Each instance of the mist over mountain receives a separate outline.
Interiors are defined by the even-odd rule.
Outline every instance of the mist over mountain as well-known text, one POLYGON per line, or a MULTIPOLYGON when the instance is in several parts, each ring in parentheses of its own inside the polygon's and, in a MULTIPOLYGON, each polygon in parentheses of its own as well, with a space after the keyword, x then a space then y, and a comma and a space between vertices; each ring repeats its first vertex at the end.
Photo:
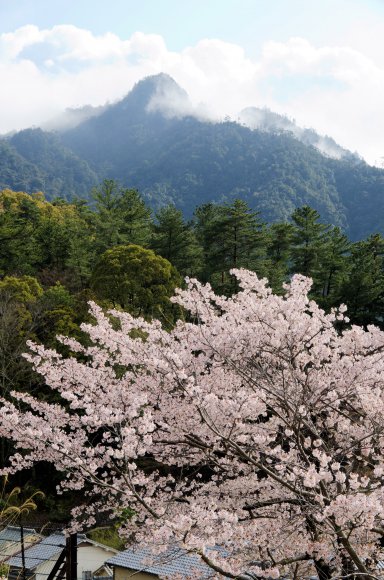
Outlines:
POLYGON ((313 146, 326 156, 337 159, 346 158, 356 158, 356 155, 338 145, 331 137, 319 135, 315 130, 299 127, 294 121, 283 115, 276 113, 265 108, 249 107, 241 111, 237 120, 242 124, 252 129, 257 129, 263 131, 278 133, 283 132, 288 132, 304 144, 313 146))
POLYGON ((51 119, 42 125, 41 129, 48 131, 61 131, 73 128, 77 126, 88 119, 99 115, 107 108, 108 104, 98 107, 94 107, 90 105, 86 105, 82 107, 72 108, 68 108, 61 114, 51 119))
POLYGON ((236 120, 208 120, 203 107, 193 108, 185 91, 168 76, 161 74, 141 80, 124 99, 95 111, 91 108, 74 114, 72 120, 56 125, 56 133, 35 129, 22 131, 0 141, 0 185, 32 192, 41 188, 49 198, 59 195, 69 199, 75 196, 87 197, 93 185, 105 178, 117 179, 124 186, 137 188, 155 209, 167 203, 173 202, 190 218, 196 206, 203 203, 231 201, 238 197, 244 199, 268 221, 287 219, 296 207, 307 204, 318 210, 325 221, 341 226, 352 238, 357 239, 376 231, 384 233, 384 171, 368 165, 357 156, 340 147, 332 138, 318 135, 315 131, 298 127, 292 120, 267 110, 250 107, 240 112, 236 120))

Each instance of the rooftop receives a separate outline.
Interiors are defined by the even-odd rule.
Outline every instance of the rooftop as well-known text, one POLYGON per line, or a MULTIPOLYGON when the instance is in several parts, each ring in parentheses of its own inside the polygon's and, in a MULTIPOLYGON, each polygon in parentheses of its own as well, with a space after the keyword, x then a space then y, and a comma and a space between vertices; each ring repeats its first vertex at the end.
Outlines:
MULTIPOLYGON (((38 543, 26 549, 24 553, 25 555, 25 567, 30 570, 33 570, 44 562, 51 560, 62 551, 66 544, 66 536, 62 533, 54 533, 42 540, 38 543)), ((6 562, 11 566, 19 568, 22 568, 22 559, 20 554, 12 557, 6 562)), ((78 544, 82 542, 87 538, 83 535, 78 533, 77 542, 78 544)))
POLYGON ((107 561, 107 564, 144 572, 150 573, 156 575, 166 575, 171 577, 178 575, 187 578, 193 571, 198 572, 201 579, 212 577, 212 570, 202 563, 198 556, 180 548, 175 546, 167 549, 167 551, 159 554, 154 555, 150 547, 140 547, 128 549, 119 553, 115 556, 107 561))

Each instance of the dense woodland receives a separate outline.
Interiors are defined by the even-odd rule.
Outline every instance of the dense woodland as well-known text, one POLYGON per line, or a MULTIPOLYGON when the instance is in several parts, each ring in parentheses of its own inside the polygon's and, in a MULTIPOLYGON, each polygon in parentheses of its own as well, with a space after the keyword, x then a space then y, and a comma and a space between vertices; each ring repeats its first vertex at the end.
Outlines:
POLYGON ((11 439, 18 446, 14 463, 21 472, 17 477, 28 495, 38 487, 48 494, 41 507, 50 519, 68 521, 70 508, 89 500, 88 508, 77 511, 83 527, 99 525, 112 509, 123 537, 145 542, 147 515, 155 533, 162 533, 162 517, 156 511, 163 504, 178 541, 199 529, 201 546, 217 543, 234 551, 229 557, 209 559, 199 548, 203 560, 222 576, 243 578, 237 570, 255 566, 254 578, 263 578, 262 568, 277 577, 278 569, 295 564, 296 578, 308 577, 310 565, 323 580, 335 578, 335 572, 372 571, 382 556, 383 526, 372 528, 372 522, 382 518, 382 399, 379 378, 382 374, 382 334, 371 323, 383 327, 382 305, 384 240, 378 233, 352 244, 339 228, 324 223, 317 211, 307 206, 296 209, 289 220, 268 225, 242 200, 196 207, 193 219, 187 222, 173 204, 153 214, 137 191, 107 180, 92 190, 91 202, 46 201, 43 195, 4 190, 0 194, 0 368, 3 394, 1 451, 3 464, 13 451, 11 439), (169 298, 190 276, 211 284, 217 295, 195 281, 172 302, 169 298), (316 304, 329 311, 341 302, 348 304, 347 317, 341 307, 328 316, 316 304), (133 487, 127 486, 124 468, 131 478, 131 461, 135 461, 133 487), (335 551, 331 564, 317 553, 321 541, 325 555, 335 551), (311 302, 307 301, 308 282, 296 273, 312 277, 311 302), (268 278, 275 295, 253 276, 268 278), (281 523, 293 530, 281 541, 281 523), (55 486, 61 481, 64 496, 55 496, 55 486), (245 527, 259 542, 251 547, 245 527), (223 530, 214 526, 226 512, 223 530), (32 449, 32 455, 23 459, 21 449, 32 449), (103 313, 109 308, 116 309, 110 320, 103 313), (219 499, 205 502, 219 488, 219 499), (32 355, 28 361, 19 355, 28 350, 32 355), (90 316, 87 300, 96 301, 90 316), (274 541, 273 562, 267 549, 274 541), (58 333, 79 340, 57 339, 58 333), (213 520, 208 526, 202 510, 213 520), (323 445, 331 458, 324 461, 323 445), (291 288, 283 298, 285 283, 291 288), (100 488, 100 472, 106 483, 100 488), (298 496, 284 496, 293 490, 298 496), (332 534, 326 526, 333 522, 332 534), (275 488, 270 498, 271 481, 275 488))
POLYGON ((351 243, 339 228, 324 223, 317 211, 307 206, 296 209, 289 221, 267 225, 260 214, 252 210, 240 199, 228 204, 207 204, 197 207, 192 220, 185 221, 180 210, 169 204, 153 215, 138 191, 120 187, 113 180, 106 180, 92 190, 92 202, 71 203, 59 198, 49 203, 41 193, 33 195, 5 190, 0 193, 0 307, 1 311, 0 346, 0 377, 3 391, 19 388, 33 389, 36 378, 20 354, 25 351, 28 338, 56 347, 56 334, 81 336, 79 325, 88 318, 87 301, 93 299, 105 308, 114 307, 149 318, 157 317, 169 328, 182 313, 168 300, 176 287, 181 286, 186 275, 210 283, 216 292, 229 296, 238 290, 236 280, 230 273, 231 268, 247 268, 268 279, 273 290, 280 293, 293 273, 301 273, 314 279, 311 295, 326 310, 345 302, 351 323, 383 325, 384 269, 384 238, 376 233, 362 241, 351 243))
POLYGON ((44 191, 48 201, 60 196, 70 201, 79 198, 90 200, 89 191, 106 177, 116 180, 127 188, 137 188, 153 212, 171 203, 181 210, 187 219, 192 219, 196 207, 206 203, 231 204, 240 197, 252 210, 261 212, 263 220, 270 222, 288 221, 297 207, 308 205, 319 212, 323 221, 341 227, 354 242, 374 232, 384 233, 384 170, 368 165, 356 155, 344 150, 329 138, 321 137, 314 132, 300 129, 287 119, 263 110, 255 110, 259 123, 253 130, 243 122, 252 123, 252 110, 237 119, 211 122, 186 114, 179 116, 176 111, 153 108, 152 103, 159 100, 173 102, 172 95, 188 109, 188 96, 169 76, 157 75, 140 81, 124 99, 106 107, 98 114, 71 128, 63 127, 54 132, 35 128, 27 129, 0 139, 0 187, 31 193, 44 191), (315 145, 324 142, 331 155, 323 154, 315 145))

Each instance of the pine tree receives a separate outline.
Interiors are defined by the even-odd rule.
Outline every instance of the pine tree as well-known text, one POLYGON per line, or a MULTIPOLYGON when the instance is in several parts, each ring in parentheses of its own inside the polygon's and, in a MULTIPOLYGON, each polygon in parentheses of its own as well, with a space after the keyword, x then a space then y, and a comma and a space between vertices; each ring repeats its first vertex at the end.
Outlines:
POLYGON ((355 243, 352 247, 350 259, 350 272, 341 289, 341 300, 347 304, 348 308, 348 314, 352 322, 365 325, 370 324, 377 324, 383 327, 384 315, 384 239, 380 234, 371 235, 367 240, 355 243))
POLYGON ((251 210, 245 201, 236 200, 232 203, 218 206, 208 205, 198 208, 196 212, 196 228, 199 240, 203 245, 206 262, 206 277, 210 280, 214 287, 225 293, 230 293, 236 290, 236 280, 228 274, 232 268, 246 268, 257 272, 261 277, 266 274, 265 266, 266 239, 263 225, 259 218, 258 213, 251 210))
POLYGON ((270 286, 277 292, 281 292, 283 288, 283 283, 288 282, 289 272, 289 259, 291 250, 293 225, 289 223, 282 222, 273 224, 268 228, 267 235, 267 276, 270 286))
POLYGON ((308 206, 304 206, 296 209, 292 215, 292 219, 294 223, 292 238, 291 259, 291 273, 298 273, 315 278, 320 269, 326 245, 327 235, 329 231, 329 226, 320 223, 320 216, 318 212, 308 206))
POLYGON ((119 231, 120 239, 120 243, 127 244, 127 243, 145 246, 149 245, 151 233, 151 211, 146 205, 143 199, 138 191, 134 189, 121 188, 120 190, 116 208, 116 215, 119 231))
POLYGON ((104 180, 102 184, 93 190, 93 197, 96 203, 95 229, 96 231, 96 243, 99 254, 109 248, 119 245, 124 245, 132 243, 138 245, 147 246, 150 240, 151 222, 151 214, 140 194, 134 189, 121 188, 114 180, 104 180))
POLYGON ((340 296, 341 288, 348 276, 348 258, 351 244, 345 234, 344 235, 338 227, 333 227, 328 233, 321 259, 321 263, 317 277, 315 281, 316 300, 324 307, 336 306, 342 301, 340 296))
POLYGON ((194 232, 191 225, 186 223, 183 218, 182 212, 172 205, 170 205, 159 210, 156 215, 156 220, 153 226, 153 231, 150 245, 157 253, 171 262, 181 274, 195 277, 199 274, 202 264, 202 248, 198 243, 194 232))

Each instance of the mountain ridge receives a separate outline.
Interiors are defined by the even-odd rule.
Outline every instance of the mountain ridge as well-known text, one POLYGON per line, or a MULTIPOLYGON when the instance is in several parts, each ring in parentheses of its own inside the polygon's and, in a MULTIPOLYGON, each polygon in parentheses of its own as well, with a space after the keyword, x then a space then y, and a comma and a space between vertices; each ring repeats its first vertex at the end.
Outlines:
MULTIPOLYGON (((44 176, 47 196, 87 197, 92 186, 104 178, 116 179, 124 186, 137 188, 154 209, 173 202, 190 218, 196 206, 203 203, 231 201, 239 196, 268 221, 287 220, 296 207, 307 204, 318 210, 323 220, 342 227, 354 240, 377 231, 384 233, 384 171, 368 165, 354 154, 343 149, 329 137, 321 137, 311 130, 299 128, 292 120, 271 111, 264 111, 262 118, 257 107, 247 112, 260 117, 252 129, 244 125, 244 120, 213 122, 200 117, 190 103, 187 93, 168 75, 162 74, 142 79, 122 100, 107 106, 75 127, 53 133, 35 129, 17 133, 0 142, 14 148, 14 152, 39 173, 44 176), (324 140, 324 147, 333 148, 333 155, 320 153, 316 145, 320 138, 324 140), (60 178, 60 188, 54 185, 55 171, 60 178)), ((5 170, 0 167, 0 185, 6 182, 5 170)))

